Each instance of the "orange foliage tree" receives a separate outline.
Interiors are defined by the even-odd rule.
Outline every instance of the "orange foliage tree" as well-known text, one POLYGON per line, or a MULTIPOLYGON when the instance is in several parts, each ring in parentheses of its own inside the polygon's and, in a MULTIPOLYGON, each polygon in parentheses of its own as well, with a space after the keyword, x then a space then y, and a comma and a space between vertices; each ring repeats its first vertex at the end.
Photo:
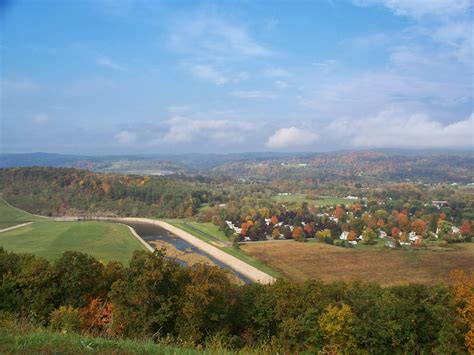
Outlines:
POLYGON ((451 283, 451 290, 455 304, 456 303, 458 314, 460 315, 457 325, 465 335, 465 344, 470 354, 474 354, 474 270, 472 270, 470 276, 461 270, 454 270, 450 273, 451 283))

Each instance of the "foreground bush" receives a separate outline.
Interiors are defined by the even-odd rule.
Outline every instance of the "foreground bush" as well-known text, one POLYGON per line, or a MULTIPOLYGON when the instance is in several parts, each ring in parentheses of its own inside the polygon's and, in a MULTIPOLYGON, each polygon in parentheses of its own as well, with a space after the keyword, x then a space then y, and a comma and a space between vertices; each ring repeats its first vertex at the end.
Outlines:
POLYGON ((302 284, 281 280, 272 285, 255 284, 236 286, 230 280, 227 273, 219 268, 199 265, 187 269, 165 258, 162 253, 135 252, 128 268, 113 263, 104 266, 88 256, 80 253, 66 252, 60 260, 53 263, 27 255, 8 253, 0 248, 0 310, 50 326, 54 329, 111 337, 148 339, 152 341, 234 349, 256 349, 275 352, 301 352, 356 353, 360 351, 372 353, 465 353, 468 349, 472 352, 474 277, 470 278, 461 272, 457 273, 451 290, 444 286, 411 285, 383 288, 375 284, 341 282, 326 284, 316 281, 309 281, 302 284))

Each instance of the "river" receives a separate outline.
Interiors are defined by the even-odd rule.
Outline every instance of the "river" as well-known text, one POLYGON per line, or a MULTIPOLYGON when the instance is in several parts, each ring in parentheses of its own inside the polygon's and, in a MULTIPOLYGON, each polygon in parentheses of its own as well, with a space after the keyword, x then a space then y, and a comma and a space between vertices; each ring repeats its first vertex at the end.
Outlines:
POLYGON ((189 264, 189 256, 194 255, 199 256, 199 260, 205 263, 218 266, 223 269, 231 271, 237 278, 247 284, 251 283, 251 280, 239 273, 220 261, 197 248, 181 238, 178 237, 172 233, 154 224, 148 223, 125 221, 121 220, 120 223, 126 224, 133 228, 141 238, 154 247, 161 245, 171 244, 179 253, 175 253, 174 257, 181 265, 186 266, 189 264))

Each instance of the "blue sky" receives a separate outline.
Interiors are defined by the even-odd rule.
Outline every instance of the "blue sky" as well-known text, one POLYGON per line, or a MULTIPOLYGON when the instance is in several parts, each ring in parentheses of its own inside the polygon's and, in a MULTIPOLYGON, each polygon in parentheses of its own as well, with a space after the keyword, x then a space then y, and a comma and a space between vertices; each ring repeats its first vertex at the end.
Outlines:
POLYGON ((1 4, 0 73, 1 152, 29 152, 36 151, 89 154, 276 151, 319 151, 389 147, 414 148, 474 148, 473 84, 473 11, 469 0, 436 0, 172 1, 91 0, 68 1, 2 0, 1 4))

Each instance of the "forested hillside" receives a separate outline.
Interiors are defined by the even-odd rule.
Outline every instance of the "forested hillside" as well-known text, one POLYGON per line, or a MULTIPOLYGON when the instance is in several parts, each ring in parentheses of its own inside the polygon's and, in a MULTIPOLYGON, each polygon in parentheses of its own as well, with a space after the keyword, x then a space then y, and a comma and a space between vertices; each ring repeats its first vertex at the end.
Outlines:
POLYGON ((207 201, 206 192, 202 190, 202 184, 196 180, 181 178, 128 176, 112 174, 99 174, 84 170, 60 168, 20 168, 4 169, 0 171, 0 187, 5 198, 14 205, 33 213, 45 215, 82 214, 113 214, 125 216, 139 216, 176 217, 191 216, 200 204, 207 201))

